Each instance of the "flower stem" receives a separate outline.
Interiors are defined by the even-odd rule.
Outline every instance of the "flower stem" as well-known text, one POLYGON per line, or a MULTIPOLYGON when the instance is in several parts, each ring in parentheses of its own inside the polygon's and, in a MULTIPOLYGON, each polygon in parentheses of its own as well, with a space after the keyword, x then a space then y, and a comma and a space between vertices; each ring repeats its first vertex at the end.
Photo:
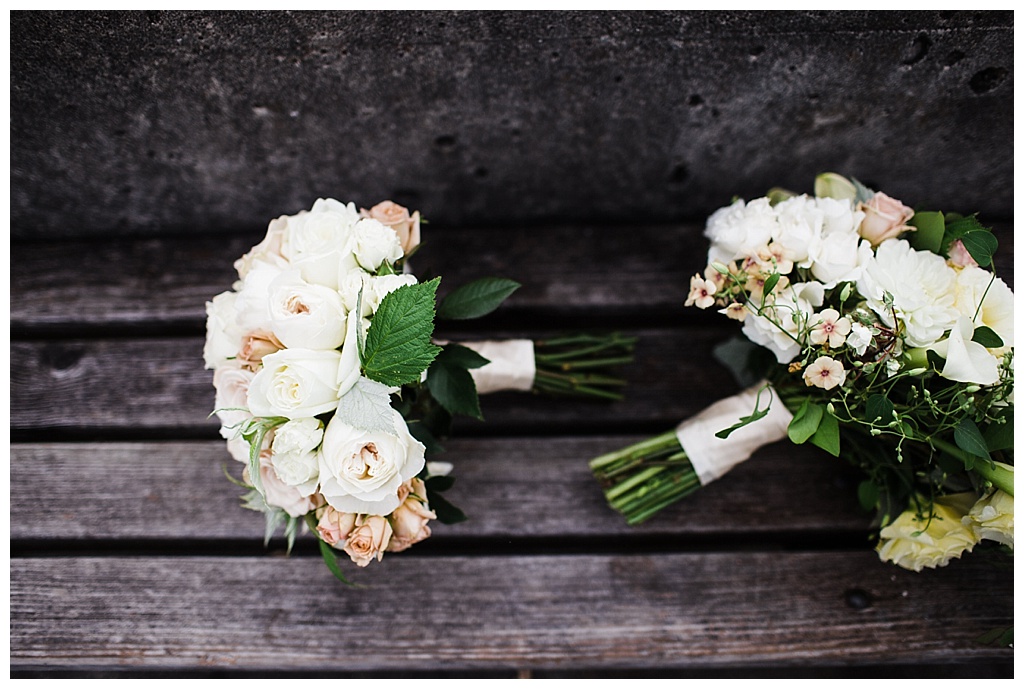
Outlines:
POLYGON ((554 395, 615 400, 620 400, 623 396, 619 389, 625 385, 625 380, 608 374, 614 367, 632 362, 636 338, 624 336, 618 333, 593 335, 582 333, 535 341, 534 345, 535 353, 536 373, 533 387, 535 391, 554 395))
POLYGON ((973 470, 997 487, 1013 497, 1014 472, 998 463, 980 458, 975 458, 951 443, 937 438, 929 438, 928 442, 938 449, 957 458, 966 463, 973 458, 973 470))

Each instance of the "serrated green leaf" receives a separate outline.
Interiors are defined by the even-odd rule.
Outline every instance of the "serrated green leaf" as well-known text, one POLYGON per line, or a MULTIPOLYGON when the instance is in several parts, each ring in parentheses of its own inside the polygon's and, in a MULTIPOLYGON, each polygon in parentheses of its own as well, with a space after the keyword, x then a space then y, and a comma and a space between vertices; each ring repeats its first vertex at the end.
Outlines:
POLYGON ((507 298, 520 287, 520 283, 503 278, 487 277, 472 282, 455 289, 443 299, 438 307, 438 318, 450 320, 472 319, 483 316, 495 310, 507 298))
POLYGON ((434 399, 446 410, 453 415, 461 414, 482 420, 482 414, 479 403, 479 399, 474 381, 467 369, 440 361, 435 361, 428 371, 426 385, 434 399))
POLYGON ((855 198, 857 194, 857 190, 855 186, 851 181, 836 173, 826 172, 816 176, 814 183, 814 193, 817 198, 832 198, 842 200, 851 200, 855 198))
POLYGON ((945 216, 945 235, 943 241, 944 248, 948 251, 949 245, 954 241, 961 238, 966 232, 977 230, 990 231, 990 228, 985 227, 977 218, 976 214, 968 216, 961 216, 954 213, 947 213, 945 216))
POLYGON ((789 439, 796 444, 802 444, 812 437, 817 430, 825 410, 823 406, 811 402, 809 398, 805 398, 801 406, 797 411, 790 423, 787 431, 789 439))
POLYGON ((975 422, 968 418, 962 418, 954 428, 954 439, 957 446, 962 450, 970 454, 987 460, 991 460, 988 447, 984 437, 975 422))
POLYGON ((388 386, 361 376, 357 381, 339 400, 336 416, 353 427, 368 431, 377 431, 394 434, 395 430, 395 423, 390 402, 390 394, 388 386))
POLYGON ((434 303, 439 277, 426 283, 406 285, 388 294, 382 299, 366 336, 363 365, 366 377, 389 386, 398 386, 418 382, 423 371, 430 366, 441 349, 430 342, 433 331, 434 303))
POLYGON ((895 410, 894 406, 888 398, 880 394, 873 394, 868 399, 866 405, 866 421, 873 425, 885 427, 892 421, 895 410))
POLYGON ((1003 346, 1003 341, 996 332, 986 325, 975 329, 972 339, 972 341, 978 343, 987 348, 998 348, 1003 346))
POLYGON ((946 229, 942 212, 933 211, 915 213, 909 224, 917 228, 915 232, 910 233, 908 238, 912 247, 920 251, 929 251, 933 253, 940 254, 943 248, 942 244, 946 229))
POLYGON ((811 443, 838 458, 840 450, 840 439, 838 421, 832 414, 826 412, 822 417, 821 421, 815 433, 810 439, 811 443))
POLYGON ((879 490, 877 485, 870 481, 862 481, 858 487, 858 499, 861 506, 865 511, 869 511, 873 509, 877 506, 879 497, 879 490))
POLYGON ((992 233, 986 230, 973 230, 967 232, 960 238, 964 246, 980 267, 986 267, 990 265, 993 257, 998 247, 998 241, 992 233))
POLYGON ((452 365, 467 369, 474 369, 479 368, 491 362, 471 348, 454 343, 448 343, 442 347, 442 351, 435 360, 439 361, 443 360, 445 364, 452 365))

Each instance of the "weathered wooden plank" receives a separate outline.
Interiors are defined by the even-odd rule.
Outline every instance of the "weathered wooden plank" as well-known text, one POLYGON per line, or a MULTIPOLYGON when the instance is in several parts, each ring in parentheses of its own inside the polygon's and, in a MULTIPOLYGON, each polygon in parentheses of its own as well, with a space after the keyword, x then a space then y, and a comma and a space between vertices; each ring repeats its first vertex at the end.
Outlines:
MULTIPOLYGON (((433 538, 421 546, 462 538, 518 539, 533 538, 612 538, 628 549, 630 537, 653 537, 715 543, 714 539, 814 539, 828 533, 846 533, 848 542, 867 530, 870 517, 856 506, 854 475, 844 463, 811 448, 777 444, 764 449, 727 476, 639 527, 630 527, 606 505, 599 487, 587 468, 587 459, 638 440, 634 435, 590 438, 559 437, 545 438, 465 439, 450 440, 443 458, 455 465, 456 484, 446 496, 468 514, 471 520, 454 526, 435 525, 433 538)), ((241 468, 218 441, 176 442, 17 444, 11 446, 10 538, 38 543, 52 538, 66 541, 156 539, 256 541, 263 536, 263 517, 238 506, 242 490, 230 484, 222 472, 225 467, 237 478, 241 468), (40 509, 40 495, 46 495, 46 509, 40 509)))
MULTIPOLYGON (((674 225, 562 226, 508 230, 425 229, 426 242, 413 261, 415 270, 421 276, 443 275, 441 292, 479 277, 497 274, 517 280, 524 285, 491 320, 531 316, 590 318, 595 324, 608 317, 639 319, 654 317, 691 321, 699 315, 695 309, 683 309, 691 275, 702 270, 707 249, 701 222, 674 225)), ((13 332, 38 332, 56 328, 113 326, 200 329, 205 321, 204 302, 230 288, 236 277, 231 263, 262 238, 262 231, 243 237, 13 244, 11 266, 11 323, 13 332)), ((996 264, 1007 283, 1013 285, 1013 231, 1008 222, 996 225, 1001 250, 996 264)))
POLYGON ((10 656, 12 672, 22 667, 195 668, 341 671, 530 668, 701 668, 726 666, 918 663, 1007 663, 1014 651, 981 646, 975 639, 992 628, 1012 626, 1012 578, 976 560, 958 561, 943 569, 917 574, 879 565, 871 553, 780 552, 581 556, 393 558, 385 565, 352 574, 365 588, 346 589, 314 558, 49 558, 12 560, 10 592, 10 656))
MULTIPOLYGON (((207 417, 215 405, 211 372, 203 369, 201 339, 195 337, 110 340, 69 340, 11 343, 11 428, 17 430, 61 429, 74 431, 108 429, 137 432, 147 429, 177 429, 212 430, 218 423, 207 417)), ((483 398, 482 408, 488 423, 468 422, 460 426, 471 432, 493 432, 514 427, 529 432, 602 428, 607 432, 626 431, 636 424, 657 430, 677 422, 737 389, 726 370, 712 361, 712 348, 731 334, 726 322, 721 330, 640 330, 635 363, 621 369, 629 384, 625 401, 611 403, 556 399, 507 392, 483 398)))

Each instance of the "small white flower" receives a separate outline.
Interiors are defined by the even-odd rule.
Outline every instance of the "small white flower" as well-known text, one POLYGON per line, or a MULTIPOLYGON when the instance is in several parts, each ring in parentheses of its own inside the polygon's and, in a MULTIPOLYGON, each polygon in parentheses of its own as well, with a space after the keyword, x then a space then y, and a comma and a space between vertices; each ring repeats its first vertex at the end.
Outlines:
POLYGON ((846 379, 846 371, 840 362, 828 356, 820 356, 804 370, 803 377, 807 386, 815 386, 830 390, 844 383, 846 379))
POLYGON ((836 310, 830 308, 822 311, 814 316, 811 321, 810 341, 816 345, 821 345, 827 342, 830 347, 837 348, 843 344, 851 330, 851 322, 845 317, 840 317, 836 310))
POLYGON ((851 348, 858 356, 862 356, 872 341, 872 334, 871 329, 859 323, 855 322, 851 324, 851 331, 846 341, 847 346, 851 348))
POLYGON ((689 295, 685 303, 685 306, 695 305, 699 308, 704 309, 714 305, 717 288, 714 282, 705 279, 696 273, 691 279, 689 295))
POLYGON ((771 350, 776 355, 778 363, 789 363, 801 352, 800 334, 805 330, 808 320, 814 312, 814 308, 823 304, 824 290, 820 282, 807 282, 793 284, 781 291, 777 289, 773 294, 773 302, 763 309, 764 315, 758 315, 754 311, 744 321, 743 331, 748 339, 771 350))

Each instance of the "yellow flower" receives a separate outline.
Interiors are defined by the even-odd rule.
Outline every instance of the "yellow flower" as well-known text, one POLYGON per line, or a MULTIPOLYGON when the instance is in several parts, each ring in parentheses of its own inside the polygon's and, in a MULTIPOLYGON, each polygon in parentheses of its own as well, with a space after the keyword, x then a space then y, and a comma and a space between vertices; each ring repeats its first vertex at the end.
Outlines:
POLYGON ((980 540, 993 540, 1013 548, 1013 514, 1014 500, 1013 496, 997 489, 995 492, 977 501, 963 521, 964 525, 972 529, 980 540))
POLYGON ((919 572, 925 567, 932 568, 946 565, 951 559, 960 557, 965 551, 970 552, 979 540, 974 531, 963 524, 963 520, 974 502, 974 493, 964 493, 939 498, 930 506, 922 503, 921 514, 913 507, 905 511, 892 523, 881 530, 879 542, 876 549, 882 561, 890 561, 904 568, 919 572))

